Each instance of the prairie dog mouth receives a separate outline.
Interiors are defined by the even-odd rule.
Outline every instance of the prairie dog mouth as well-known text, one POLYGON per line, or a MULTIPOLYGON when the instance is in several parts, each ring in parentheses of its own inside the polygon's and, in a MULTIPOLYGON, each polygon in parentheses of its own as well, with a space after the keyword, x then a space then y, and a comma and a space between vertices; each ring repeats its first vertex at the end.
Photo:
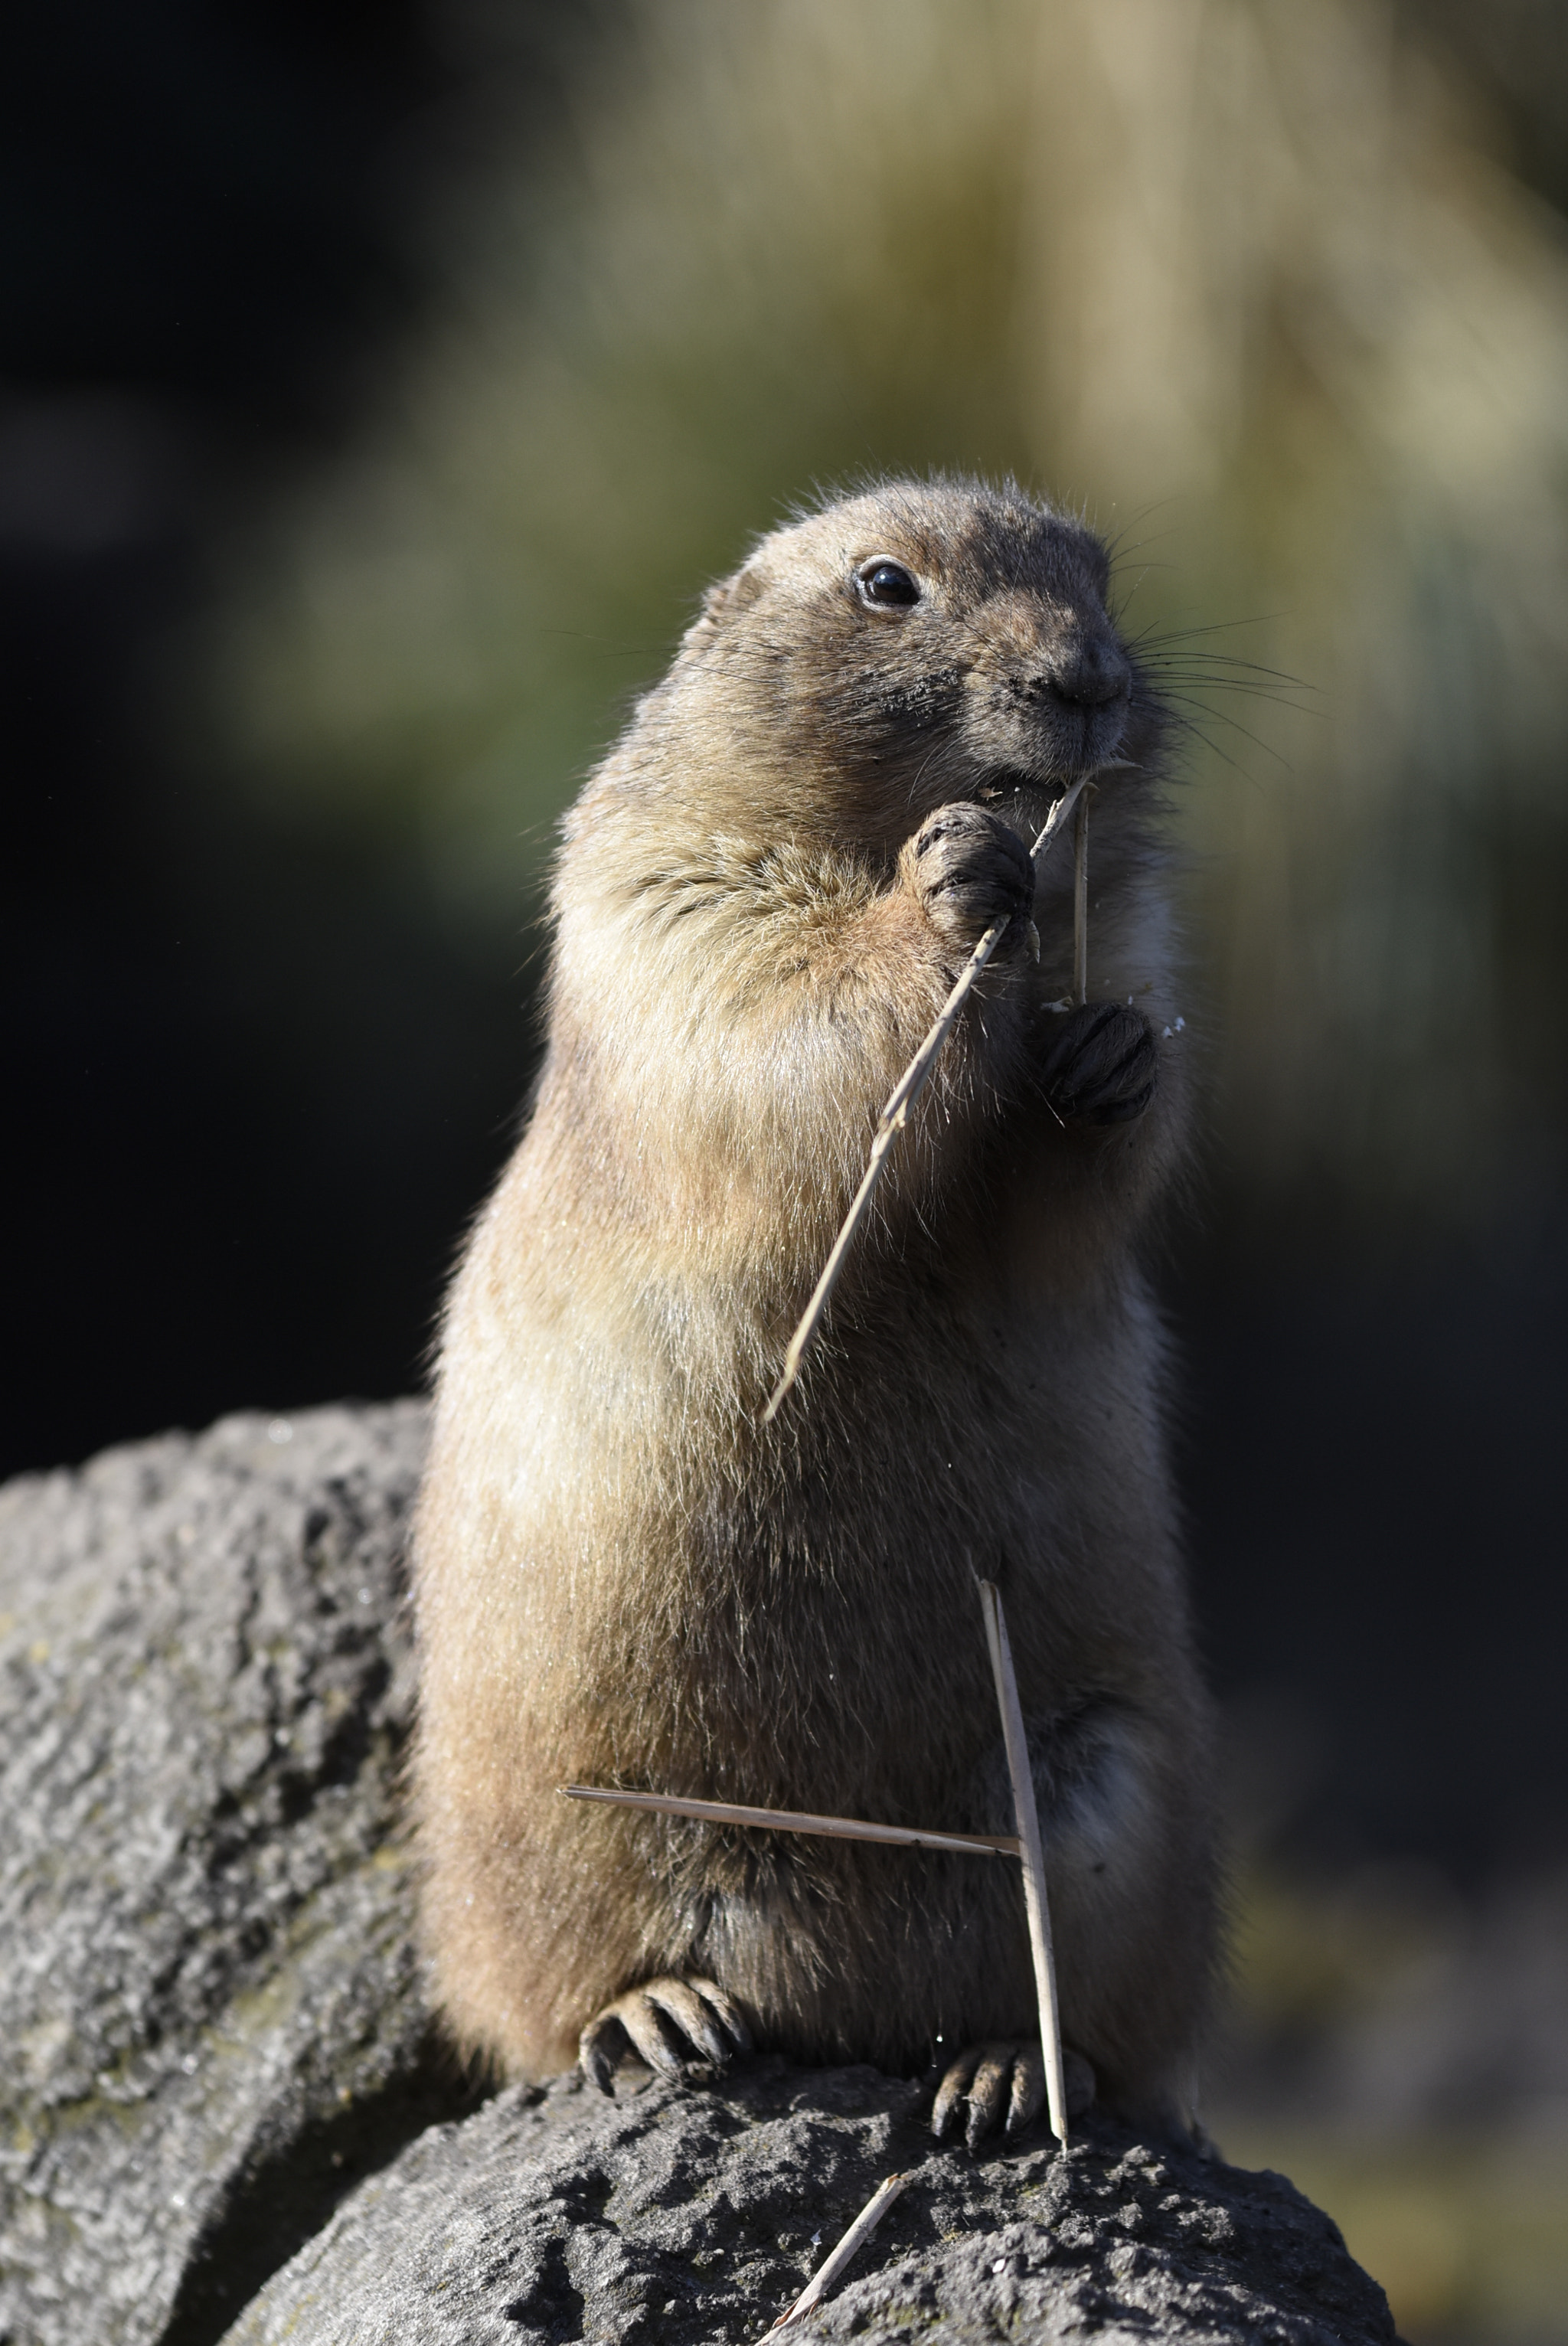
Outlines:
POLYGON ((982 777, 971 793, 975 801, 1007 820, 1032 839, 1054 806, 1078 778, 1069 774, 1042 779, 1019 769, 996 769, 982 777))
POLYGON ((1135 761, 1113 756, 1044 778, 1014 767, 995 768, 981 775, 969 794, 978 803, 993 809, 1023 799, 1044 815, 1081 779, 1090 779, 1119 770, 1131 770, 1135 761))
POLYGON ((982 773, 970 794, 977 803, 998 811, 1021 800, 1045 811, 1071 785, 1073 776, 1039 778, 1020 768, 1003 767, 982 773))

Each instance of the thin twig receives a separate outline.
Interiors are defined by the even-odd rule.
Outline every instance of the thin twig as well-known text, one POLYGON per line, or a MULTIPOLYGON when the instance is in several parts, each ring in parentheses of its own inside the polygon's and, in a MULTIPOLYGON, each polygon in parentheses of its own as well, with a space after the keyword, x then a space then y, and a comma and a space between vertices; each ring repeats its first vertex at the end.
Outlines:
POLYGON ((912 2178, 907 2173, 896 2173, 884 2181, 821 2266, 795 2300, 770 2326, 774 2331, 791 2324, 812 2310, 869 2239, 887 2211, 912 2178))
POLYGON ((1086 790, 1079 800, 1074 822, 1074 991, 1079 1006, 1087 1003, 1087 859, 1090 792, 1086 790))
MULTIPOLYGON (((921 1093, 962 1008, 1009 925, 1005 921, 993 923, 980 938, 938 1016, 883 1107, 868 1165, 820 1279, 787 1350, 781 1375, 762 1415, 762 1423, 770 1423, 795 1382, 805 1353, 814 1337, 850 1246, 868 1209, 891 1146, 921 1093)), ((1086 773, 1077 779, 1054 806, 1031 850, 1032 859, 1039 864, 1094 775, 1086 773)), ((1113 760, 1095 772, 1126 764, 1126 760, 1113 760)))
POLYGON ((703 1821, 732 1823, 754 1828, 941 1850, 985 1856, 1006 1855, 1023 1859, 1023 1844, 1016 1836, 957 1833, 904 1828, 863 1821, 774 1810, 646 1792, 572 1785, 561 1788, 565 1796, 703 1821))
POLYGON ((979 1584, 996 1685, 1023 1862, 1023 1885, 1038 2002, 1051 2127, 1064 2149, 1067 2143, 1066 2102, 1057 1996, 1043 1850, 1033 1782, 1016 1680, 1000 1593, 994 1584, 982 1579, 979 1584))

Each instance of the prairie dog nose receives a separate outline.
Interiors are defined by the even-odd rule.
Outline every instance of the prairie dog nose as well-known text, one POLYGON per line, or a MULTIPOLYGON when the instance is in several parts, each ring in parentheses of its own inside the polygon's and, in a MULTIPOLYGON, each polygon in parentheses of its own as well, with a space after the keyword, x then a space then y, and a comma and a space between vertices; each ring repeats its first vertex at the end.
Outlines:
POLYGON ((1051 647, 1043 660, 1037 684, 1044 692, 1069 705, 1095 710, 1129 698, 1131 680, 1128 664, 1115 642, 1092 637, 1072 636, 1051 647))

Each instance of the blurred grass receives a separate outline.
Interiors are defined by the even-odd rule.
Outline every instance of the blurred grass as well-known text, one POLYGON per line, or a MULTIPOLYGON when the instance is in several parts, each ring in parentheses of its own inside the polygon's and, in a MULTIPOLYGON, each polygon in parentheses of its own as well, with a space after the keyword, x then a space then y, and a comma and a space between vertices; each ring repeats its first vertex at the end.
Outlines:
POLYGON ((1568 265, 1558 224, 1486 152, 1459 89, 1377 6, 1266 0, 864 0, 850 10, 823 0, 652 0, 626 9, 624 38, 592 50, 553 142, 525 166, 499 147, 451 230, 447 315, 387 387, 379 425, 269 525, 243 536, 211 649, 217 721, 282 819, 412 828, 437 874, 451 925, 480 955, 512 955, 561 810, 636 689, 659 671, 701 587, 814 484, 883 468, 1010 470, 1077 505, 1116 539, 1128 626, 1161 637, 1186 741, 1190 923, 1227 1162, 1240 1188, 1462 1224, 1551 1188, 1568 1144, 1560 1053, 1568 959, 1529 872, 1568 868, 1562 771, 1568 734, 1568 265))
POLYGON ((1568 2146, 1495 2139, 1483 2133, 1363 2140, 1330 2126, 1225 2123, 1218 2137, 1225 2155, 1234 2165, 1280 2171, 1338 2221, 1352 2256, 1386 2288, 1399 2332, 1412 2346, 1553 2346, 1568 2337, 1568 2146))
MULTIPOLYGON (((1387 2289, 1400 2333, 1415 2346, 1551 2346, 1568 2339, 1568 2108, 1551 2045, 1512 2046, 1512 2065, 1498 2051, 1510 2032, 1473 1999, 1524 2001, 1507 1966, 1477 1953, 1477 1916, 1431 1869, 1384 1864, 1317 1881, 1267 1866, 1250 1870, 1237 1889, 1232 2043, 1223 2061, 1211 2125, 1225 2156, 1235 2164, 1280 2171, 1338 2220, 1352 2254, 1387 2289)), ((1548 1899, 1533 1908, 1537 1961, 1560 1982, 1549 2028, 1563 2026, 1560 1917, 1548 1899)))

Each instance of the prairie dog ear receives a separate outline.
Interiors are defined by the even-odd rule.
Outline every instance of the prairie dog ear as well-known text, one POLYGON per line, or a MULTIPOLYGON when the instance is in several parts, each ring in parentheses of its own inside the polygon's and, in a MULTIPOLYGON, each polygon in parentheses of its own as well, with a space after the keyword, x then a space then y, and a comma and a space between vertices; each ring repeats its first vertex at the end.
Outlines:
POLYGON ((722 635, 728 623, 755 602, 762 591, 764 582, 759 566, 752 561, 726 579, 714 583, 705 593, 698 616, 687 631, 682 647, 698 650, 722 635))

